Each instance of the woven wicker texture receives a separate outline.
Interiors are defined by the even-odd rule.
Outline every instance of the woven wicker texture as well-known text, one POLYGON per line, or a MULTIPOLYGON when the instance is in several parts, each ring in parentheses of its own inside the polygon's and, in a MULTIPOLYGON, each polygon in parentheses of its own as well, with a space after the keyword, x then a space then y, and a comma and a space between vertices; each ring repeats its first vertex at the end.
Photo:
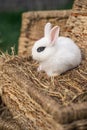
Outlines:
MULTIPOLYGON (((86 50, 87 46, 87 1, 83 0, 78 0, 80 1, 76 0, 74 5, 73 8, 71 15, 68 20, 66 25, 66 29, 67 28, 65 33, 67 34, 65 35, 69 34, 67 35, 71 37, 79 44, 77 45, 81 46, 81 48, 85 48, 86 50)), ((87 53, 87 50, 86 51, 87 53)))
POLYGON ((0 102, 0 127, 4 130, 42 130, 87 130, 87 43, 86 45, 87 37, 87 11, 86 13, 87 2, 84 0, 76 0, 73 7, 72 11, 54 11, 51 14, 51 11, 39 12, 23 13, 22 27, 20 36, 19 41, 19 55, 22 57, 16 56, 10 56, 7 54, 2 54, 0 58, 0 97, 1 95, 0 102), (57 24, 61 26, 61 35, 65 35, 74 39, 80 48, 82 53, 82 61, 80 65, 76 68, 65 73, 59 76, 53 78, 49 77, 43 72, 38 73, 37 71, 38 63, 32 59, 31 54, 31 48, 35 40, 39 39, 43 34, 43 30, 44 24, 49 21, 51 21, 53 25, 57 24), (25 57, 27 58, 22 58, 25 57))
MULTIPOLYGON (((45 78, 43 77, 43 82, 41 76, 46 76, 44 75, 46 74, 40 75, 35 72, 37 71, 34 71, 36 67, 35 62, 33 62, 31 58, 25 59, 27 58, 14 57, 6 56, 1 59, 3 59, 3 63, 0 67, 1 68, 0 73, 0 81, 1 87, 0 85, 2 101, 6 104, 1 106, 5 108, 1 112, 1 118, 5 125, 1 126, 4 129, 8 127, 9 125, 9 130, 11 126, 12 127, 16 129, 27 130, 29 129, 32 130, 40 130, 38 129, 47 130, 58 130, 56 129, 65 130, 71 130, 75 128, 79 130, 82 128, 85 130, 87 127, 86 121, 87 117, 87 96, 86 92, 84 92, 86 89, 85 85, 84 86, 80 85, 76 85, 77 82, 81 82, 81 80, 83 80, 85 84, 86 76, 85 76, 81 74, 81 78, 79 75, 80 81, 76 76, 74 80, 73 73, 69 72, 70 73, 63 75, 65 76, 56 77, 56 78, 53 83, 50 78, 46 77, 45 78), (15 126, 16 123, 17 127, 17 129, 15 126), (6 122, 6 118, 7 116, 7 120, 6 122), (39 78, 36 77, 38 76, 39 78)), ((75 73, 76 69, 74 72, 75 76, 76 75, 75 73)))
POLYGON ((61 26, 61 33, 62 35, 64 31, 65 33, 65 28, 64 30, 65 24, 69 16, 71 11, 70 10, 68 11, 46 11, 34 12, 24 13, 22 17, 22 23, 21 34, 19 40, 19 45, 18 54, 21 56, 25 57, 31 55, 31 50, 32 46, 36 40, 42 37, 43 36, 44 24, 45 26, 46 22, 50 21, 53 25, 59 24, 57 25, 61 26))

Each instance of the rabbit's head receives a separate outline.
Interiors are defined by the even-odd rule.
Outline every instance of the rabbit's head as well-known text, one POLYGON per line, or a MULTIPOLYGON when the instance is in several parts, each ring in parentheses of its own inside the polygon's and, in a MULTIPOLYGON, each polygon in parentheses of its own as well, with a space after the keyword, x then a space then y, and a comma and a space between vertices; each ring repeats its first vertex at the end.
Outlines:
POLYGON ((40 40, 36 41, 32 49, 32 55, 33 59, 37 60, 38 61, 43 61, 47 60, 52 56, 53 56, 56 50, 56 46, 57 40, 59 33, 59 28, 60 27, 56 26, 51 29, 51 23, 47 23, 44 28, 44 38, 43 36, 40 40))

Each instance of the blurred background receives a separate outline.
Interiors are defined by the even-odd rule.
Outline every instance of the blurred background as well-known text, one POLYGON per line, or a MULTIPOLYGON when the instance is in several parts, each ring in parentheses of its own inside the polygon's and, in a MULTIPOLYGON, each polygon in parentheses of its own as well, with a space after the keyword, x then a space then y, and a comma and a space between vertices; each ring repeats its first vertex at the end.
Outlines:
POLYGON ((15 47, 15 50, 17 54, 18 44, 18 39, 20 34, 21 24, 21 17, 23 12, 31 11, 46 10, 58 10, 71 9, 73 4, 74 0, 24 0, 26 1, 22 0, 0 0, 0 50, 6 52, 7 50, 9 54, 11 51, 11 47, 15 47))

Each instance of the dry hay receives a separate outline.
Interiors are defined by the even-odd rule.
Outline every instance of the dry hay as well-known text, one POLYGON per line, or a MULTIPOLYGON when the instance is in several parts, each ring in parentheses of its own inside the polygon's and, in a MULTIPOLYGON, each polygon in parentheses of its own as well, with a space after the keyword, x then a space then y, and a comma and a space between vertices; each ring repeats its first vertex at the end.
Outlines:
POLYGON ((8 108, 4 103, 1 98, 0 96, 0 130, 15 130, 13 129, 18 130, 20 130, 20 128, 17 124, 13 117, 8 108))
MULTIPOLYGON (((42 123, 48 122, 43 128, 45 127, 46 130, 49 130, 49 119, 48 112, 52 116, 54 120, 51 123, 53 122, 51 129, 53 130, 54 124, 55 126, 56 122, 61 123, 63 124, 64 130, 70 130, 74 128, 78 128, 78 130, 80 130, 80 128, 87 128, 86 121, 87 123, 87 119, 86 106, 87 104, 84 105, 83 102, 87 101, 87 55, 86 51, 82 50, 83 56, 82 63, 76 68, 56 77, 53 79, 47 76, 46 73, 42 72, 38 73, 37 71, 38 63, 30 58, 32 57, 26 58, 25 58, 17 56, 2 55, 0 59, 0 92, 2 99, 0 103, 0 117, 1 117, 0 121, 3 122, 2 128, 4 129, 4 128, 9 130, 9 128, 13 130, 14 128, 18 130, 23 129, 24 130, 27 123, 29 122, 29 127, 31 130, 35 130, 37 127, 41 128, 40 124, 35 125, 31 123, 31 127, 30 125, 30 121, 26 122, 25 122, 24 118, 26 117, 21 117, 22 114, 22 110, 26 109, 26 110, 30 111, 30 109, 26 108, 26 103, 26 99, 28 95, 24 92, 27 92, 32 99, 32 100, 29 101, 32 107, 32 102, 30 101, 34 100, 35 102, 34 107, 35 105, 36 112, 36 116, 37 122, 42 120, 42 123), (13 101, 17 101, 16 97, 12 94, 15 93, 20 102, 25 104, 23 109, 23 105, 21 109, 21 103, 20 105, 21 111, 18 111, 17 104, 13 101), (25 99, 24 97, 21 98, 17 96, 21 94, 23 95, 25 94, 26 95, 25 99), (48 114, 43 115, 43 113, 41 116, 41 111, 43 112, 44 109, 47 113, 48 114), (40 111, 36 109, 38 109, 38 105, 36 105, 37 103, 41 105, 40 111), (18 112, 21 112, 20 118, 18 115, 18 112), (2 100, 4 101, 6 105, 2 102, 2 100), (37 113, 40 114, 38 118, 37 113), (73 106, 72 103, 76 103, 73 106), (73 121, 77 119, 77 122, 73 121), (83 103, 79 105, 78 104, 78 103, 83 103), (18 86, 20 86, 18 91, 18 86), (16 110, 17 112, 15 116, 15 114, 16 110), (8 93, 7 97, 6 93, 8 93), (43 120, 43 116, 45 116, 44 118, 43 120), (45 122, 45 118, 46 116, 46 120, 45 122), (4 89, 4 94, 3 92, 4 89)), ((59 124, 56 125, 59 125, 54 127, 56 128, 60 128, 60 130, 63 130, 59 124)), ((27 106, 28 107, 30 107, 30 105, 27 106)), ((27 130, 27 126, 26 129, 27 130)))
MULTIPOLYGON (((87 31, 86 13, 84 10, 86 6, 81 5, 81 0, 80 0, 79 4, 77 4, 79 0, 76 0, 74 7, 74 11, 72 11, 72 12, 67 22, 67 23, 66 27, 62 28, 62 29, 66 30, 65 34, 75 40, 76 42, 79 46, 81 50, 82 54, 82 60, 81 64, 77 67, 59 76, 52 78, 49 77, 43 72, 38 73, 37 70, 38 64, 36 61, 32 60, 32 57, 25 58, 17 56, 9 56, 8 54, 4 54, 2 53, 0 60, 0 93, 2 100, 1 98, 0 105, 0 122, 6 125, 5 129, 7 129, 9 125, 11 130, 15 129, 20 130, 39 130, 37 129, 46 130, 75 130, 73 129, 80 130, 86 130, 87 128, 87 50, 86 46, 87 36, 87 31), (80 9, 81 6, 82 10, 83 11, 77 12, 75 11, 80 9), (77 5, 80 5, 78 7, 80 8, 77 8, 77 5), (12 123, 11 121, 12 118, 12 123)), ((29 25, 31 25, 27 22, 33 23, 32 18, 34 19, 34 15, 30 20, 31 21, 28 21, 30 15, 28 13, 25 18, 23 23, 22 34, 21 34, 23 42, 22 42, 25 46, 26 53, 26 55, 30 46, 31 49, 32 43, 28 45, 29 41, 29 25), (27 38, 27 43, 26 41, 27 38)), ((46 23, 46 19, 41 19, 37 19, 37 23, 41 21, 38 20, 42 20, 45 21, 41 23, 46 23)), ((46 14, 44 14, 44 12, 42 17, 46 18, 46 14)), ((38 13, 35 13, 36 18, 38 18, 38 13)), ((30 37, 31 41, 32 41, 36 40, 31 38, 30 37)), ((4 125, 0 125, 4 129, 4 125)), ((65 20, 63 19, 66 23, 67 16, 65 20)), ((64 17, 65 19, 66 14, 65 12, 64 17)), ((83 0, 83 3, 87 1, 83 0)), ((50 19, 53 20, 54 18, 50 19)), ((21 51, 24 52, 24 50, 21 51)), ((56 21, 57 22, 58 18, 56 21)), ((53 22, 54 23, 55 19, 53 22)), ((40 17, 41 18, 41 14, 40 17)))
MULTIPOLYGON (((24 13, 23 15, 22 24, 21 33, 19 41, 19 54, 22 56, 30 56, 31 48, 34 43, 35 40, 39 39, 42 35, 43 30, 42 27, 44 27, 44 24, 49 21, 52 22, 53 25, 58 24, 61 28, 61 33, 63 36, 65 35, 73 39, 80 48, 82 52, 82 61, 80 65, 80 66, 61 75, 54 78, 50 78, 43 72, 38 73, 37 71, 38 63, 34 61, 32 61, 32 58, 27 59, 30 61, 26 62, 25 62, 27 70, 26 73, 24 68, 24 71, 29 78, 33 83, 33 85, 39 89, 39 91, 40 91, 48 95, 60 104, 65 105, 69 104, 74 101, 76 102, 75 98, 79 95, 83 93, 87 91, 87 43, 86 45, 87 37, 87 8, 86 10, 87 5, 87 1, 83 0, 75 0, 72 11, 59 11, 38 12, 24 13), (38 24, 42 26, 39 28, 38 24), (40 33, 39 31, 40 29, 40 33), (25 51, 25 55, 24 53, 25 51)), ((81 95, 81 99, 79 101, 85 100, 81 95)))
MULTIPOLYGON (((37 72, 38 63, 36 61, 32 60, 31 56, 28 58, 23 58, 16 56, 18 57, 12 57, 8 56, 9 58, 6 57, 5 63, 3 65, 3 69, 4 73, 12 73, 9 76, 11 75, 11 79, 13 77, 15 81, 16 77, 18 81, 22 80, 26 84, 27 81, 32 81, 32 86, 36 87, 38 90, 47 95, 48 95, 55 100, 58 104, 67 105, 71 103, 79 95, 86 92, 87 90, 87 51, 82 50, 83 55, 82 57, 82 61, 80 65, 78 67, 71 70, 59 76, 57 76, 53 78, 48 77, 45 72, 37 72), (22 78, 21 74, 24 75, 22 78), (85 55, 84 53, 85 51, 85 55), (12 71, 11 69, 12 67, 12 71)), ((82 102, 84 98, 84 95, 83 98, 79 99, 79 102, 82 102)), ((3 81, 2 79, 2 83, 3 85, 3 81)))
MULTIPOLYGON (((79 95, 87 91, 87 43, 86 45, 87 37, 87 1, 83 0, 75 0, 72 11, 55 11, 37 12, 32 12, 24 13, 23 15, 22 24, 21 33, 19 41, 19 55, 24 56, 30 56, 31 54, 31 48, 34 43, 34 41, 38 39, 42 36, 43 32, 43 30, 42 32, 45 23, 49 21, 52 22, 53 25, 58 24, 61 28, 61 32, 60 34, 67 36, 73 39, 80 48, 82 52, 82 61, 80 65, 80 66, 61 75, 54 78, 50 78, 43 72, 38 73, 37 71, 38 63, 34 61, 32 61, 32 58, 29 58, 29 61, 26 63, 25 61, 26 67, 27 69, 26 74, 32 81, 34 86, 44 93, 45 93, 57 101, 59 104, 66 105, 72 102, 77 95, 79 95), (40 27, 38 26, 39 24, 40 26, 40 27), (22 40, 25 39, 27 40, 22 40), (25 51, 25 55, 24 53, 25 51)), ((84 98, 81 98, 81 102, 83 99, 84 98)))

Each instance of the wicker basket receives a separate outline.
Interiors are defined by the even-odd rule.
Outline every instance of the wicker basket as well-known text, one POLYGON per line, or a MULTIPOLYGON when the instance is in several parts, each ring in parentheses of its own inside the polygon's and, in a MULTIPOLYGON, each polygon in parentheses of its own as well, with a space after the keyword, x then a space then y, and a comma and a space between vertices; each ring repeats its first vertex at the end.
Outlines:
POLYGON ((22 23, 21 34, 19 40, 19 45, 18 54, 21 56, 25 57, 30 55, 31 53, 31 48, 35 41, 43 36, 43 32, 44 26, 46 23, 46 22, 50 21, 53 25, 59 24, 57 25, 61 26, 61 35, 64 31, 65 33, 65 25, 68 18, 70 14, 71 10, 66 10, 68 11, 46 11, 32 12, 24 13, 22 19, 22 23))
POLYGON ((2 54, 0 58, 0 97, 1 95, 0 104, 0 129, 7 130, 87 130, 87 43, 86 45, 87 37, 87 10, 86 12, 87 4, 87 0, 76 0, 73 7, 72 11, 54 11, 23 13, 22 27, 20 36, 19 41, 19 55, 22 57, 16 56, 10 56, 7 54, 2 54), (55 26, 57 24, 61 26, 61 34, 73 38, 81 49, 82 51, 82 61, 80 66, 61 75, 54 78, 54 79, 49 77, 44 73, 39 73, 35 70, 37 70, 38 63, 32 60, 31 53, 31 48, 35 40, 39 39, 43 34, 43 30, 44 24, 50 20, 55 26))

